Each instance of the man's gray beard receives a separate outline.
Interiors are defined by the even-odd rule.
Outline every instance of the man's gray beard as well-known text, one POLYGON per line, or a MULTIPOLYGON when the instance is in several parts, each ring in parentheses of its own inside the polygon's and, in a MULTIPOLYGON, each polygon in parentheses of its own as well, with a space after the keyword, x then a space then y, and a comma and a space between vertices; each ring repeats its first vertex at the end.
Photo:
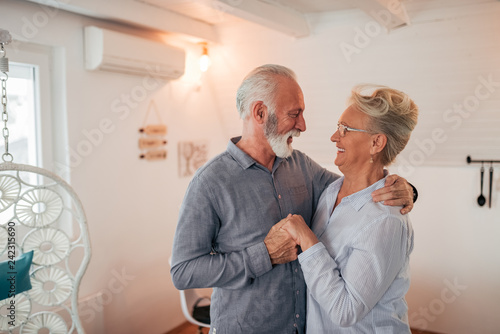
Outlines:
POLYGON ((281 135, 277 133, 278 124, 277 117, 274 112, 270 112, 268 120, 265 125, 265 135, 271 147, 276 155, 281 158, 286 158, 292 155, 293 149, 291 145, 287 143, 289 136, 296 137, 300 136, 300 131, 294 129, 285 134, 281 135))

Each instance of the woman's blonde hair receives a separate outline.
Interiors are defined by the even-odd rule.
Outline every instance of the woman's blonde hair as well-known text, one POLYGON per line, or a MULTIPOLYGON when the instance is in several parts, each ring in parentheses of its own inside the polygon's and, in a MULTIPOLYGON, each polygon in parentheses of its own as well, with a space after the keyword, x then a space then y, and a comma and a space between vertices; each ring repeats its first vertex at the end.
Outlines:
POLYGON ((386 166, 394 162, 395 158, 404 148, 408 142, 412 131, 415 127, 417 123, 418 113, 418 107, 406 94, 400 91, 385 86, 365 85, 357 85, 352 89, 352 93, 349 99, 349 104, 353 105, 360 111, 368 115, 370 120, 367 129, 370 133, 381 133, 387 136, 387 143, 381 153, 381 163, 386 166), (375 89, 371 95, 363 95, 363 91, 369 89, 375 89))

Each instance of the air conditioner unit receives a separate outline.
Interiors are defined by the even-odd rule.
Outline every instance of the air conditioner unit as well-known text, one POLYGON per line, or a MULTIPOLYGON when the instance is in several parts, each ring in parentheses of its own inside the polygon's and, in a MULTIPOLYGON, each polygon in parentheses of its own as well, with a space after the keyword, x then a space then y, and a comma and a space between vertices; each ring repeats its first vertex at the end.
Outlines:
POLYGON ((102 70, 144 76, 153 76, 171 80, 179 78, 184 74, 185 64, 185 51, 181 49, 157 42, 92 26, 88 26, 84 28, 85 58, 85 66, 87 70, 102 70))

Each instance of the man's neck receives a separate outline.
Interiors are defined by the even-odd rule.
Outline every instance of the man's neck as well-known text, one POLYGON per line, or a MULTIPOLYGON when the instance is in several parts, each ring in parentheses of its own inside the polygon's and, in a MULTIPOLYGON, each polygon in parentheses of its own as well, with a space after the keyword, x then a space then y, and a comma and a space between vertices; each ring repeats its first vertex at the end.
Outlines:
POLYGON ((273 171, 272 170, 276 156, 273 150, 269 145, 267 141, 263 142, 253 139, 249 139, 242 137, 235 145, 251 157, 257 162, 268 169, 269 171, 273 171))

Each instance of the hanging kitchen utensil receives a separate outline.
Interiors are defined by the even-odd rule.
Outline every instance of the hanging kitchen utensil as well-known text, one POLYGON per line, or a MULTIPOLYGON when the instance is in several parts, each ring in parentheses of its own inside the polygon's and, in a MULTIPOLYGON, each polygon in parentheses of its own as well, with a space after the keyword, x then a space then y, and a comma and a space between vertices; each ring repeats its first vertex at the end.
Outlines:
POLYGON ((489 208, 491 208, 492 195, 492 191, 493 175, 493 168, 492 163, 489 170, 490 177, 489 182, 489 198, 488 200, 489 204, 489 208))
POLYGON ((481 181, 480 185, 481 187, 481 191, 479 197, 477 198, 477 202, 479 206, 483 206, 486 202, 486 199, 483 194, 483 190, 484 176, 484 166, 481 166, 481 181))
POLYGON ((481 171, 481 193, 477 201, 480 206, 484 205, 483 200, 485 201, 483 193, 483 189, 484 167, 484 163, 490 163, 489 174, 490 174, 489 187, 489 194, 488 205, 490 209, 491 207, 492 198, 493 176, 493 164, 496 163, 500 163, 500 160, 473 160, 470 156, 466 156, 466 160, 468 164, 473 163, 480 163, 482 164, 481 171))

